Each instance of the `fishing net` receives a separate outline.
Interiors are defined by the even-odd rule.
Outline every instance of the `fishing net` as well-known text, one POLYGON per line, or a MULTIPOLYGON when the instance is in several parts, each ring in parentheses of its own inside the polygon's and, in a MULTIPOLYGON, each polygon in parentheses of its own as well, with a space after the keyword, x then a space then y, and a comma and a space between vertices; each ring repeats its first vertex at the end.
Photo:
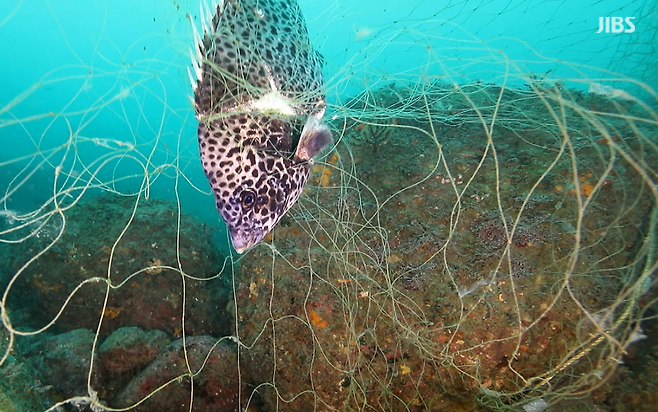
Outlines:
MULTIPOLYGON (((31 65, 30 55, 1 77, 7 93, 0 102, 0 277, 3 326, 0 335, 0 410, 276 411, 571 410, 637 410, 655 400, 647 375, 658 370, 651 356, 641 358, 635 348, 655 332, 658 203, 658 120, 655 87, 655 27, 637 25, 635 37, 606 37, 604 48, 593 33, 598 14, 569 15, 559 6, 531 45, 505 20, 533 14, 513 1, 505 8, 461 2, 439 10, 391 6, 389 16, 368 26, 356 24, 365 12, 337 5, 307 14, 310 33, 327 62, 328 120, 335 144, 317 159, 303 196, 265 240, 245 255, 232 255, 199 163, 186 69, 191 35, 188 18, 195 19, 196 4, 174 3, 152 12, 154 36, 133 28, 123 37, 92 36, 75 12, 44 4, 43 25, 60 33, 68 55, 30 77, 19 70, 31 65), (646 383, 629 384, 632 359, 645 359, 646 383), (467 18, 488 22, 469 31, 467 18), (336 34, 326 35, 337 22, 346 22, 336 34), (573 55, 571 62, 554 58, 562 52, 573 55), (612 50, 603 61, 597 60, 602 50, 612 50)), ((0 37, 36 11, 19 1, 0 17, 0 37)), ((144 13, 127 7, 101 9, 92 27, 127 13, 143 25, 144 13)), ((656 7, 648 3, 619 14, 655 17, 656 7)), ((22 49, 36 48, 47 56, 47 47, 27 35, 22 49)))

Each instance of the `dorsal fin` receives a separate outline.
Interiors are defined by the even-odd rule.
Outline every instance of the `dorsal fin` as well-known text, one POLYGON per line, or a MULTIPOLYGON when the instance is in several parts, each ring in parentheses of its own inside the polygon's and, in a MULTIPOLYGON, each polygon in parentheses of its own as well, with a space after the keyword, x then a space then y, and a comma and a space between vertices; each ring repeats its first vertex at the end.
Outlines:
POLYGON ((322 63, 318 53, 311 46, 305 23, 298 5, 293 1, 223 0, 214 6, 212 18, 207 15, 210 11, 201 7, 202 38, 195 27, 195 47, 199 53, 194 56, 193 70, 197 80, 195 90, 195 106, 198 118, 228 111, 248 110, 256 102, 273 91, 285 101, 290 101, 295 113, 308 114, 324 103, 324 96, 321 90, 322 82, 322 63))

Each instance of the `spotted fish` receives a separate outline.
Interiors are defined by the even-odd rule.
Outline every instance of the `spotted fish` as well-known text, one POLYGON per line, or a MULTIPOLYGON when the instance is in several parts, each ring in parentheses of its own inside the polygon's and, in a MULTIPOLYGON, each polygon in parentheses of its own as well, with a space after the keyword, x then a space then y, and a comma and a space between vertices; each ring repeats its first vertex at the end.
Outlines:
POLYGON ((194 103, 198 124, 198 138, 201 161, 214 195, 217 209, 227 225, 233 247, 239 253, 243 253, 255 245, 271 230, 298 199, 308 179, 314 156, 331 142, 331 131, 322 122, 326 106, 323 89, 322 58, 310 43, 305 22, 297 2, 289 0, 225 0, 201 8, 202 34, 195 28, 195 50, 192 60, 193 73, 189 72, 194 92, 194 103))

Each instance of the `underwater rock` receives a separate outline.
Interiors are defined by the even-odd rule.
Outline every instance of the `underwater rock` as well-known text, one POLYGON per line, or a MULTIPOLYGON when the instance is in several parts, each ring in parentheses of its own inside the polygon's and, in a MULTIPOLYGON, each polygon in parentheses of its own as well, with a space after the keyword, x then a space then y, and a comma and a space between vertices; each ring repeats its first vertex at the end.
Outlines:
MULTIPOLYGON (((74 207, 66 210, 66 226, 61 238, 21 273, 9 294, 7 302, 9 308, 23 311, 20 319, 30 319, 25 328, 38 328, 54 319, 76 287, 82 285, 75 293, 55 324, 58 331, 66 331, 79 328, 96 329, 102 316, 101 334, 106 336, 121 327, 128 326, 164 330, 175 336, 181 334, 183 305, 186 313, 184 326, 187 333, 225 335, 228 323, 224 318, 227 292, 224 275, 207 281, 222 269, 222 259, 212 241, 207 227, 187 214, 180 214, 180 227, 176 204, 156 199, 141 200, 136 207, 134 198, 105 195, 82 200, 74 207), (186 300, 183 304, 183 274, 196 277, 184 279, 186 300), (103 279, 108 279, 114 288, 109 288, 103 279), (106 306, 103 301, 109 294, 106 306)), ((48 239, 33 237, 16 246, 12 252, 13 260, 10 266, 16 270, 48 243, 48 239)))
MULTIPOLYGON (((5 412, 39 411, 47 409, 48 394, 51 387, 42 383, 36 376, 36 372, 23 360, 22 356, 15 354, 9 354, 6 360, 0 367, 0 411, 5 412)), ((9 341, 9 332, 5 329, 0 327, 0 354, 4 354, 7 348, 9 341)))
POLYGON ((186 338, 186 346, 184 351, 183 340, 174 341, 148 365, 145 369, 135 376, 115 399, 115 407, 130 407, 147 396, 154 394, 149 399, 132 410, 142 412, 150 411, 165 412, 176 412, 189 409, 191 385, 189 376, 182 376, 189 373, 186 363, 186 355, 192 373, 193 397, 193 411, 216 412, 231 412, 237 410, 240 391, 244 389, 245 374, 238 375, 237 354, 235 349, 209 336, 193 336, 186 338))
POLYGON ((37 379, 34 371, 29 365, 10 354, 8 358, 0 368, 0 411, 7 412, 39 411, 47 409, 48 393, 51 387, 43 384, 37 379))
MULTIPOLYGON (((26 358, 28 363, 36 370, 42 382, 47 385, 52 385, 54 391, 61 397, 79 396, 87 393, 87 379, 90 368, 93 341, 95 336, 92 331, 85 329, 78 329, 46 338, 27 347, 23 354, 26 358)), ((98 354, 94 354, 94 371, 92 375, 92 386, 102 380, 103 369, 99 365, 98 354)))
MULTIPOLYGON (((420 400, 458 410, 460 404, 479 410, 468 402, 453 399, 441 382, 450 380, 450 370, 428 369, 420 348, 409 343, 401 345, 401 322, 392 316, 399 302, 403 307, 400 316, 408 316, 412 310, 410 301, 422 302, 430 289, 436 294, 446 290, 435 274, 436 268, 422 268, 426 273, 409 271, 388 293, 397 293, 398 303, 387 297, 384 275, 374 266, 388 261, 376 233, 360 228, 363 243, 347 244, 329 218, 320 222, 289 223, 280 225, 274 230, 277 259, 266 251, 257 249, 241 262, 241 281, 236 294, 236 305, 229 304, 229 311, 235 311, 239 324, 239 337, 248 348, 242 351, 242 365, 255 379, 251 383, 259 388, 257 393, 268 410, 288 411, 313 410, 320 404, 328 408, 362 410, 365 404, 376 410, 406 410, 420 400), (330 251, 333 240, 351 252, 330 251), (379 261, 365 257, 367 253, 380 253, 379 261)), ((450 205, 454 201, 450 192, 441 191, 435 179, 420 191, 408 191, 399 196, 400 204, 393 204, 381 217, 381 226, 392 228, 390 238, 399 242, 398 255, 389 255, 389 264, 394 268, 420 261, 439 250, 442 230, 435 219, 426 219, 427 226, 416 222, 439 207, 430 209, 417 200, 421 197, 433 205, 450 205)), ((407 180, 422 173, 433 159, 429 156, 431 145, 422 141, 400 150, 399 141, 412 140, 412 136, 391 134, 389 143, 380 147, 375 158, 369 145, 356 145, 350 149, 357 167, 369 171, 360 175, 375 193, 386 194, 403 188, 407 180), (401 164, 406 164, 405 174, 397 172, 401 164)), ((346 191, 340 205, 358 226, 365 221, 363 215, 372 212, 370 203, 364 195, 346 191)), ((340 173, 325 173, 319 166, 316 181, 319 188, 338 187, 342 183, 340 173)), ((307 195, 328 209, 338 206, 330 191, 320 189, 307 195)), ((329 163, 350 171, 347 153, 341 152, 329 157, 329 163)))
POLYGON ((171 341, 164 332, 157 330, 146 332, 139 328, 135 327, 123 327, 113 332, 103 343, 99 349, 100 360, 107 371, 113 373, 124 373, 138 368, 147 364, 155 358, 171 341))
POLYGON ((495 140, 498 150, 495 163, 487 150, 488 135, 474 126, 466 128, 444 126, 455 138, 441 139, 441 153, 405 118, 390 124, 397 125, 374 156, 369 145, 351 144, 358 126, 345 132, 345 144, 315 167, 314 183, 284 221, 274 229, 269 248, 256 246, 241 263, 236 299, 228 307, 237 320, 236 333, 243 344, 241 366, 249 371, 265 410, 292 411, 319 409, 396 411, 514 409, 537 406, 540 398, 552 407, 565 394, 590 390, 618 365, 606 350, 617 347, 609 337, 628 342, 634 321, 629 316, 616 326, 616 311, 632 307, 622 297, 632 295, 633 284, 620 269, 634 264, 643 239, 637 236, 655 199, 641 194, 643 184, 630 167, 617 167, 612 174, 596 161, 600 146, 583 144, 574 158, 589 171, 575 173, 572 158, 553 159, 555 137, 541 130, 520 140, 513 132, 498 130, 495 140), (600 182, 598 190, 576 191, 574 183, 600 182), (563 227, 579 227, 578 237, 563 227))

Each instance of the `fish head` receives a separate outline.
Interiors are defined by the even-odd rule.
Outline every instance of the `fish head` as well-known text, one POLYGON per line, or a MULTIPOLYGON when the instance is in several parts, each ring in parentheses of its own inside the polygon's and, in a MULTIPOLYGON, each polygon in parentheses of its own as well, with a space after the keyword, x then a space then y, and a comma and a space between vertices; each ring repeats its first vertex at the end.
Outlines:
POLYGON ((252 172, 241 177, 240 182, 236 185, 234 190, 227 190, 215 191, 217 209, 227 225, 230 238, 234 249, 241 254, 250 249, 257 244, 266 236, 298 199, 309 176, 309 169, 308 164, 293 164, 285 158, 261 153, 257 158, 256 168, 251 168, 252 172), (268 165, 275 165, 268 171, 268 165))

